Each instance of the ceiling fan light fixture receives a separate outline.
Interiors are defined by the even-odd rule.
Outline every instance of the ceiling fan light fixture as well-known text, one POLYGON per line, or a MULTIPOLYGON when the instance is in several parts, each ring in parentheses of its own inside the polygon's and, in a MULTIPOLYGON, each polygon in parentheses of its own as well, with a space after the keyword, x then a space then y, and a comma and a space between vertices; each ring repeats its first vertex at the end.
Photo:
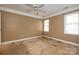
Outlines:
POLYGON ((27 5, 33 9, 32 12, 33 10, 33 14, 38 15, 39 15, 40 9, 40 8, 44 6, 44 4, 29 4, 27 5))
POLYGON ((32 6, 34 9, 34 14, 37 15, 39 14, 39 8, 41 8, 42 4, 33 4, 32 6))

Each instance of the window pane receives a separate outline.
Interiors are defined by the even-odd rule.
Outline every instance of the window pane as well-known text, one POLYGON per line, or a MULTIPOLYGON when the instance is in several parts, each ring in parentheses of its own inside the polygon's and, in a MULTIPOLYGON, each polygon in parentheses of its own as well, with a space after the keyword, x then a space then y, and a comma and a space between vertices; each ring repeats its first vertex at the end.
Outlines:
POLYGON ((70 25, 66 25, 65 28, 65 33, 72 34, 79 34, 78 30, 79 32, 78 25, 79 24, 72 24, 70 25))
POLYGON ((49 31, 48 27, 46 26, 45 25, 44 31, 49 31))
POLYGON ((72 14, 66 15, 65 20, 66 18, 65 22, 66 20, 66 24, 77 23, 79 23, 78 18, 78 13, 74 13, 76 14, 72 14))
POLYGON ((49 30, 49 20, 44 20, 44 31, 48 32, 49 30))
POLYGON ((49 20, 45 20, 44 23, 46 25, 50 24, 49 23, 49 20))

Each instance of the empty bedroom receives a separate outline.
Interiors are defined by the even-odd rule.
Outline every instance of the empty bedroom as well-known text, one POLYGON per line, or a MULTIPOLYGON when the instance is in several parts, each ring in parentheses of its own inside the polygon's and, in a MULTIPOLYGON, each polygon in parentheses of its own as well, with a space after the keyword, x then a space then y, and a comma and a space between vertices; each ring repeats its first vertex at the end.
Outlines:
POLYGON ((0 4, 0 55, 78 55, 79 53, 79 5, 77 4, 0 4))

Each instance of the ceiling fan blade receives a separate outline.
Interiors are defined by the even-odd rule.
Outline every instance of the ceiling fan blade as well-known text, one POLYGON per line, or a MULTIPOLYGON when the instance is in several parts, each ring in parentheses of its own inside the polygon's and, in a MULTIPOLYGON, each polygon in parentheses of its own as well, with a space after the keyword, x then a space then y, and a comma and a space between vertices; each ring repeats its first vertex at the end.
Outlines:
POLYGON ((27 9, 26 12, 32 12, 34 10, 32 9, 27 9))
POLYGON ((39 12, 46 13, 48 13, 46 11, 39 9, 39 12))
POLYGON ((40 8, 44 6, 44 4, 38 4, 41 5, 37 8, 40 8))
MULTIPOLYGON (((39 8, 38 13, 47 13, 47 12, 40 9, 39 8)), ((33 9, 29 9, 25 11, 29 13, 30 12, 34 12, 34 10, 33 9)))
POLYGON ((26 4, 26 6, 28 6, 32 8, 32 5, 30 4, 26 4))

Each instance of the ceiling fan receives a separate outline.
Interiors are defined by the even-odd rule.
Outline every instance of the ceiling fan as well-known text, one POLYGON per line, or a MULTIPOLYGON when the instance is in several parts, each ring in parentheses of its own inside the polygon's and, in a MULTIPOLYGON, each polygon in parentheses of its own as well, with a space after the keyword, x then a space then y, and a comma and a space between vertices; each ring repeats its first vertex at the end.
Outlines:
POLYGON ((27 12, 33 12, 33 14, 38 15, 39 15, 40 11, 41 13, 45 13, 47 12, 40 9, 45 5, 43 4, 27 4, 25 5, 31 8, 32 9, 28 9, 27 12))

